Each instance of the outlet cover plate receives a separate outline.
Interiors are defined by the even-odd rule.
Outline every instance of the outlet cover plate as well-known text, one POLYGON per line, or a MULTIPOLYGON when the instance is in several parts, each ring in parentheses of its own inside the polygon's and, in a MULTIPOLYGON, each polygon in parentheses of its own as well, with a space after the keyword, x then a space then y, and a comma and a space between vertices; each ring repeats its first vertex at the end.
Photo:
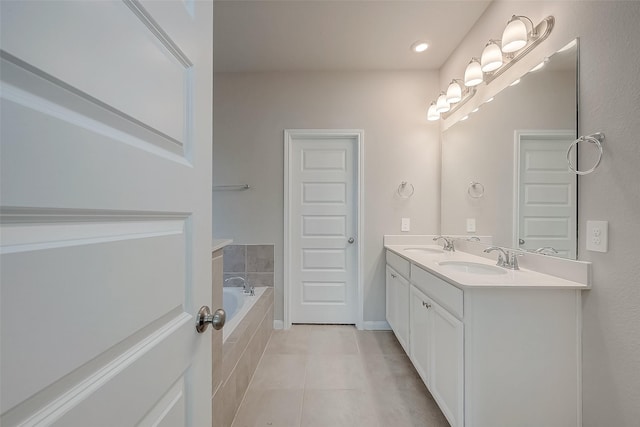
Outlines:
POLYGON ((586 238, 586 249, 590 251, 601 252, 608 252, 608 221, 587 221, 586 228, 587 233, 586 238))

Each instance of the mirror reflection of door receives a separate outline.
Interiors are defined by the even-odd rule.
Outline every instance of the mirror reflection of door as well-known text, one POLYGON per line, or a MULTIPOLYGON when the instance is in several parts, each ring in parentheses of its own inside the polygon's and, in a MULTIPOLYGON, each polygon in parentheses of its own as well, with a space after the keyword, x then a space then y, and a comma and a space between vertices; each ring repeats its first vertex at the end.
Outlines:
POLYGON ((577 246, 576 232, 577 224, 576 194, 577 176, 569 170, 566 157, 567 148, 575 138, 575 130, 537 130, 535 131, 516 131, 515 136, 517 159, 515 183, 517 191, 514 222, 515 228, 515 239, 514 246, 524 250, 575 259, 577 246))

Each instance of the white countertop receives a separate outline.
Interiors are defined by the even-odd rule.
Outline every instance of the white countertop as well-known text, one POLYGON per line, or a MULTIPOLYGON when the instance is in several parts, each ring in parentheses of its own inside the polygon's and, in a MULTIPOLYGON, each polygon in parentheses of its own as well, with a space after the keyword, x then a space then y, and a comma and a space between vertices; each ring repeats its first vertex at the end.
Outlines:
POLYGON ((212 239, 212 247, 211 251, 213 252, 223 248, 228 245, 232 244, 234 240, 228 239, 214 239, 216 238, 212 239))
POLYGON ((544 289, 589 289, 588 285, 525 269, 515 270, 504 269, 505 274, 476 274, 449 270, 438 264, 443 261, 463 261, 495 266, 495 261, 460 251, 430 254, 429 253, 408 252, 404 249, 413 248, 442 248, 441 246, 429 245, 385 245, 385 248, 406 259, 412 263, 422 268, 459 288, 485 288, 510 287, 544 289))

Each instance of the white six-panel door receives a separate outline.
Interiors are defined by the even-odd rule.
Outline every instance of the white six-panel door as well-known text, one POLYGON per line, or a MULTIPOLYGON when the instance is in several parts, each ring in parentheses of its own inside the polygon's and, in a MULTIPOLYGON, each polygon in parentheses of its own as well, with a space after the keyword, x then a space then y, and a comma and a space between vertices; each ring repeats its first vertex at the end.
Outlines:
POLYGON ((211 299, 210 241, 211 225, 212 2, 205 1, 1 1, 1 12, 1 265, 1 426, 211 426, 211 336, 196 333, 194 313, 211 299))
POLYGON ((331 323, 356 324, 358 319, 358 189, 358 162, 359 136, 318 131, 314 133, 289 131, 286 136, 288 155, 288 201, 286 230, 288 234, 289 254, 285 262, 289 275, 290 323, 331 323))
POLYGON ((557 251, 559 256, 575 259, 577 248, 576 236, 577 222, 577 175, 568 169, 566 154, 568 147, 575 138, 574 131, 516 131, 518 160, 517 169, 519 173, 516 180, 518 184, 516 213, 517 247, 527 250, 534 250, 545 247, 552 247, 557 251))

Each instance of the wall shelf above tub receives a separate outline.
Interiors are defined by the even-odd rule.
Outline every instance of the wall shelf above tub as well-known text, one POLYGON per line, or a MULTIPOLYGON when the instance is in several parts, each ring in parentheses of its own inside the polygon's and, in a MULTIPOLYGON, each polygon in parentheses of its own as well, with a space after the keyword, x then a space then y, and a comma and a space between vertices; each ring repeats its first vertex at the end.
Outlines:
POLYGON ((249 184, 238 184, 234 185, 214 185, 213 187, 213 191, 242 191, 247 190, 251 188, 249 184))

